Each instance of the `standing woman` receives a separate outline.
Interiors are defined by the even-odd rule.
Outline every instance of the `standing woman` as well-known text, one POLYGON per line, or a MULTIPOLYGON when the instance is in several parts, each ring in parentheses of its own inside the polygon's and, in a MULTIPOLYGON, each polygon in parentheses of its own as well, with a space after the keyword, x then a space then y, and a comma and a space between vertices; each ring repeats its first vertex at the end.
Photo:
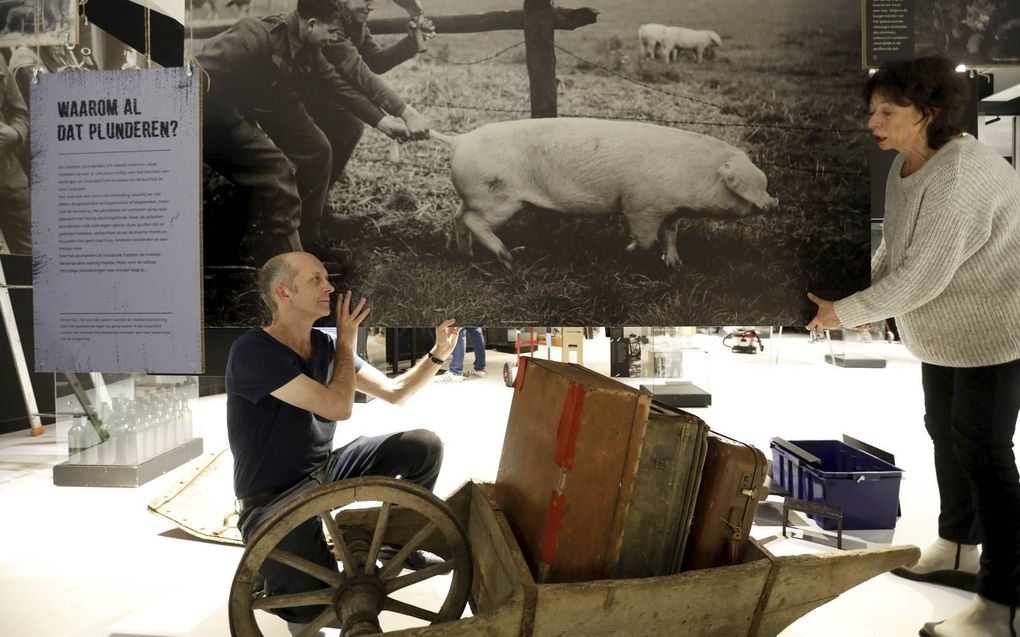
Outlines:
POLYGON ((834 303, 808 294, 819 309, 807 328, 824 329, 859 325, 895 316, 903 344, 921 360, 926 427, 932 439, 940 500, 938 540, 922 552, 919 563, 893 572, 909 579, 953 586, 978 593, 970 607, 945 621, 925 624, 920 634, 940 637, 1015 636, 1020 625, 1016 610, 1020 596, 1020 481, 1012 448, 1020 400, 1020 177, 1005 160, 960 129, 960 120, 969 96, 967 84, 947 58, 931 57, 886 64, 868 80, 863 93, 871 114, 867 123, 879 148, 899 150, 887 180, 882 242, 872 260, 872 286, 834 303))

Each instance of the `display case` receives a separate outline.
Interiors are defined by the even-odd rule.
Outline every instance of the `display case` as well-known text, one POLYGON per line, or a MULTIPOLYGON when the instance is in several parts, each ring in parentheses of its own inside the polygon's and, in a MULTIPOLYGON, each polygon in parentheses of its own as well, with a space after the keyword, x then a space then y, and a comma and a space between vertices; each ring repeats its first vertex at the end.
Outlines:
POLYGON ((202 440, 195 433, 190 403, 199 397, 197 376, 174 376, 135 374, 69 373, 56 374, 55 395, 57 436, 61 451, 66 450, 67 460, 54 467, 53 478, 57 486, 138 486, 200 455, 203 447, 202 440))
POLYGON ((641 387, 651 392, 655 399, 675 407, 706 407, 711 405, 709 352, 699 344, 696 327, 625 327, 622 334, 612 340, 611 365, 613 376, 638 378, 642 380, 641 387))
POLYGON ((886 357, 884 347, 886 342, 883 327, 879 324, 862 328, 830 330, 826 331, 826 339, 829 351, 825 356, 825 362, 841 367, 860 368, 884 368, 886 364, 886 357))

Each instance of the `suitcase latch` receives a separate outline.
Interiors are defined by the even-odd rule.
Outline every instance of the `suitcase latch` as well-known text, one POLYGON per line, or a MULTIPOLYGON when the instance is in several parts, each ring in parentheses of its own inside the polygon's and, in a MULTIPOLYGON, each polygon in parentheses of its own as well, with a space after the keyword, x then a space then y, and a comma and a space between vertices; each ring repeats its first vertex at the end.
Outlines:
POLYGON ((752 479, 752 475, 746 473, 741 476, 740 489, 741 494, 749 498, 756 498, 757 494, 757 489, 751 489, 752 479))

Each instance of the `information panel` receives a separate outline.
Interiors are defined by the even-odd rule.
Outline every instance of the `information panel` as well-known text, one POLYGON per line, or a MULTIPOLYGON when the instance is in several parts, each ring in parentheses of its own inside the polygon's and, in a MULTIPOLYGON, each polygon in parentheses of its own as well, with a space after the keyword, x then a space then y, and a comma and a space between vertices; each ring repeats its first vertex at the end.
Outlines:
POLYGON ((199 73, 188 74, 184 68, 159 69, 42 75, 31 93, 32 203, 35 363, 36 371, 71 371, 195 373, 203 372, 200 224, 201 161, 199 73))
POLYGON ((862 23, 864 67, 876 67, 889 60, 914 58, 914 15, 913 0, 863 0, 864 13, 862 23))
POLYGON ((863 66, 876 67, 887 61, 911 58, 937 54, 946 56, 956 62, 979 67, 1020 65, 1020 0, 862 0, 863 66))

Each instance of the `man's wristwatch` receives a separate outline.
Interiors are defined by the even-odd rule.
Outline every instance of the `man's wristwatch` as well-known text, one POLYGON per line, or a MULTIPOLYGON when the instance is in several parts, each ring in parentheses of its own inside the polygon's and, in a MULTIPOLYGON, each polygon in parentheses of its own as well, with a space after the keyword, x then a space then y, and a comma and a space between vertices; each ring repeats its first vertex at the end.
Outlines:
POLYGON ((445 361, 443 359, 439 358, 432 353, 430 350, 427 355, 430 361, 435 364, 441 366, 443 365, 445 361))

